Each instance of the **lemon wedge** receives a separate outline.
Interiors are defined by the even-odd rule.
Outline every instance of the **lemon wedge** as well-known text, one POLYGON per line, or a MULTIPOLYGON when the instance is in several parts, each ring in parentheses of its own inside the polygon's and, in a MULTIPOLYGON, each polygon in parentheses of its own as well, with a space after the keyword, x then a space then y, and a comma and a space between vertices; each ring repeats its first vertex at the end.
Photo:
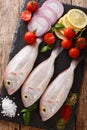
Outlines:
POLYGON ((81 29, 85 27, 87 24, 87 18, 86 14, 82 11, 78 9, 70 9, 72 10, 68 11, 67 16, 67 18, 70 24, 75 28, 81 29))

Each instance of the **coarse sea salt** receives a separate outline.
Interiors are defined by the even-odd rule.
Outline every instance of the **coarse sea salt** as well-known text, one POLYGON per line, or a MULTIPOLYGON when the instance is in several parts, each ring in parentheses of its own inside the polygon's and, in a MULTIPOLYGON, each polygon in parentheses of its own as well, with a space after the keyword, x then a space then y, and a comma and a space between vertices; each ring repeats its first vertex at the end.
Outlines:
POLYGON ((3 116, 7 116, 13 118, 11 117, 15 117, 17 109, 17 106, 14 101, 13 103, 13 100, 12 100, 7 97, 6 97, 2 99, 2 109, 1 114, 2 112, 3 116))

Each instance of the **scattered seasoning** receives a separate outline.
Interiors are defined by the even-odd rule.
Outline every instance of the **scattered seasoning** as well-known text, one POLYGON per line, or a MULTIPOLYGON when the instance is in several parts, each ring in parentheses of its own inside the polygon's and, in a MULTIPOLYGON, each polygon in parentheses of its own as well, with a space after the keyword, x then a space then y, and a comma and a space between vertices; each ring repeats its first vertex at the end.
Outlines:
POLYGON ((12 100, 7 97, 6 97, 2 99, 2 109, 1 114, 2 112, 3 116, 7 116, 13 118, 11 117, 15 117, 17 109, 17 106, 14 101, 13 103, 13 100, 12 100))
POLYGON ((19 112, 17 115, 18 116, 20 116, 19 112))
POLYGON ((13 100, 15 100, 15 97, 13 97, 13 100))

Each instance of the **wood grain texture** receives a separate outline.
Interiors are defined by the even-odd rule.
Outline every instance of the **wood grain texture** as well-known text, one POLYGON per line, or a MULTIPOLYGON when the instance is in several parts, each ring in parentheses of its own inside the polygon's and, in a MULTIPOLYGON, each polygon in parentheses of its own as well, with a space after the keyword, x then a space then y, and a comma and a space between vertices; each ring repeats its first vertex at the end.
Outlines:
MULTIPOLYGON (((81 87, 79 101, 77 110, 75 126, 75 130, 87 130, 87 65, 85 65, 84 68, 84 75, 81 87)), ((75 5, 87 8, 87 0, 72 0, 72 5, 75 5)))
POLYGON ((87 0, 72 0, 72 5, 75 5, 85 7, 87 8, 87 0))
MULTIPOLYGON (((12 43, 13 37, 15 30, 18 19, 20 12, 21 8, 22 0, 0 0, 0 81, 4 80, 3 79, 4 70, 6 67, 8 59, 8 57, 12 43)), ((0 88, 2 83, 3 82, 0 82, 0 88)))
POLYGON ((21 125, 21 130, 43 130, 41 129, 36 128, 25 126, 21 125))
MULTIPOLYGON (((23 0, 0 0, 0 86, 1 88, 4 72, 4 71, 6 67, 10 50, 12 43, 13 37, 15 30, 18 19, 18 18, 20 14, 21 7, 23 0)), ((79 102, 77 110, 76 120, 75 125, 73 130, 87 130, 87 86, 87 68, 85 65, 84 70, 84 74, 83 81, 81 87, 79 102)), ((39 129, 28 127, 21 125, 21 126, 17 124, 3 121, 0 121, 0 130, 41 130, 39 129)), ((78 5, 83 7, 87 7, 87 0, 59 0, 62 2, 70 4, 72 3, 74 5, 78 5)))
POLYGON ((18 124, 9 122, 9 123, 4 121, 0 121, 0 130, 20 130, 20 128, 18 124))

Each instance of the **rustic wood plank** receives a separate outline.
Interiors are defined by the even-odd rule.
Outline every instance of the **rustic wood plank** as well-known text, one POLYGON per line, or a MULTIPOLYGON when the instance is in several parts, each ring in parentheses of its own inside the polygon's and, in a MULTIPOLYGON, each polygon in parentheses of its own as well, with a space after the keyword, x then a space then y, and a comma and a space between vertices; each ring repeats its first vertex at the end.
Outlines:
MULTIPOLYGON (((87 86, 86 88, 87 84, 87 66, 85 66, 84 69, 84 75, 81 87, 80 95, 79 100, 78 109, 77 107, 76 121, 76 125, 74 126, 76 126, 75 130, 87 130, 87 86)), ((72 4, 75 5, 85 7, 87 8, 87 0, 79 0, 75 1, 77 0, 72 0, 72 4)))
MULTIPOLYGON (((23 0, 0 0, 0 20, 1 18, 0 25, 0 88, 2 83, 3 78, 4 70, 6 67, 10 50, 12 43, 13 36, 15 31, 16 24, 20 13, 21 3, 22 5, 23 0)), ((87 83, 87 69, 85 66, 84 71, 85 69, 84 78, 84 79, 82 83, 82 87, 80 95, 79 104, 77 111, 78 113, 77 112, 76 128, 73 129, 76 130, 87 130, 87 123, 86 125, 87 117, 87 87, 86 89, 87 83)), ((18 124, 5 122, 4 121, 0 121, 0 126, 1 130, 32 130, 41 130, 39 129, 23 126, 23 124, 20 128, 18 124)), ((62 2, 71 4, 70 3, 72 2, 73 5, 77 5, 87 7, 87 0, 59 0, 62 2)))
POLYGON ((21 130, 43 130, 41 129, 40 129, 32 127, 25 126, 21 125, 21 130))
POLYGON ((71 0, 58 0, 64 3, 66 3, 71 4, 71 0))
POLYGON ((78 107, 77 110, 76 124, 76 130, 78 129, 79 130, 87 130, 87 64, 84 68, 84 75, 82 83, 81 88, 80 94, 78 107))
POLYGON ((18 124, 14 123, 14 124, 9 122, 9 123, 5 121, 0 121, 0 130, 20 130, 20 128, 18 124))
MULTIPOLYGON (((12 41, 15 30, 18 19, 19 14, 21 9, 22 0, 0 0, 0 81, 4 80, 3 79, 4 70, 6 67, 7 63, 10 50, 12 43, 12 41)), ((2 82, 0 82, 0 87, 1 89, 2 82)))
MULTIPOLYGON (((3 76, 4 74, 4 70, 6 67, 7 63, 10 50, 12 43, 13 37, 15 30, 18 19, 20 13, 21 7, 21 3, 22 5, 23 0, 0 0, 0 89, 2 85, 3 76)), ((2 121, 0 121, 0 129, 3 130, 19 130, 19 128, 20 128, 18 124, 8 122, 2 121)))
POLYGON ((87 0, 72 0, 72 5, 82 6, 83 7, 87 7, 87 0))

